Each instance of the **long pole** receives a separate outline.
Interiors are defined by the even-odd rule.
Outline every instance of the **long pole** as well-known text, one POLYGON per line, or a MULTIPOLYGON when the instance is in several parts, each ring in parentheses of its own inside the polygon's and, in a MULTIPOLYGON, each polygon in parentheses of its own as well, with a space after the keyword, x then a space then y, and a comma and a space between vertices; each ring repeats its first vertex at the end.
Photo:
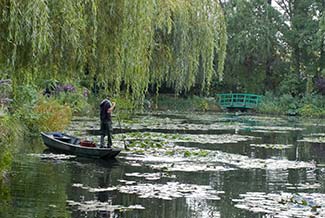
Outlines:
MULTIPOLYGON (((122 130, 121 125, 119 113, 117 113, 118 122, 120 131, 121 135, 122 134, 122 130)), ((124 136, 122 136, 123 141, 124 145, 124 149, 127 150, 128 150, 128 148, 126 144, 124 136)))

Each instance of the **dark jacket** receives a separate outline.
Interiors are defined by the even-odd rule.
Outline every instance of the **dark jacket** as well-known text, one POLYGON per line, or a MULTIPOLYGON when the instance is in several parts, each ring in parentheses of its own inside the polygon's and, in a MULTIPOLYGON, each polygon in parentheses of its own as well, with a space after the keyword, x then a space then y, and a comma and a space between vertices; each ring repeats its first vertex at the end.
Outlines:
POLYGON ((111 106, 112 108, 112 104, 110 100, 108 99, 104 99, 100 104, 100 118, 101 122, 104 122, 111 121, 111 114, 109 113, 107 113, 107 111, 111 106))

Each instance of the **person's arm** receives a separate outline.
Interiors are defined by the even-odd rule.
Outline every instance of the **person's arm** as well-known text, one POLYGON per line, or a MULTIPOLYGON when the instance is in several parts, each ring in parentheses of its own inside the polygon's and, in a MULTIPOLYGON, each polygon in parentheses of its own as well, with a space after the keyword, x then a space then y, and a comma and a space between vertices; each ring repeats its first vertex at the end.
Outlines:
POLYGON ((113 109, 114 110, 116 103, 114 102, 112 102, 112 106, 107 110, 108 113, 112 113, 113 109))

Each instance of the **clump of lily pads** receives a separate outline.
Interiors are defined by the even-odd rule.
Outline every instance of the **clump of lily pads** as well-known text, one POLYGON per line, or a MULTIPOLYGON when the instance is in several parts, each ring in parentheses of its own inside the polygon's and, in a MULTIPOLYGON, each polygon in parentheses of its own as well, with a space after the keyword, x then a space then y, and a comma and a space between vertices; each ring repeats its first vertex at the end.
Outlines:
POLYGON ((183 142, 187 142, 205 144, 209 143, 210 144, 215 144, 236 143, 251 140, 257 139, 257 137, 244 135, 234 134, 208 134, 210 135, 204 134, 173 134, 149 132, 144 133, 130 133, 124 136, 124 139, 128 141, 135 141, 141 144, 145 147, 155 147, 163 145, 158 142, 178 143, 183 142))
POLYGON ((287 149, 293 147, 293 145, 291 144, 250 144, 251 147, 257 147, 261 148, 274 149, 280 150, 287 149))
POLYGON ((74 208, 79 211, 88 212, 94 212, 98 211, 114 213, 115 211, 117 212, 135 210, 142 210, 146 208, 141 205, 131 205, 127 207, 126 206, 116 205, 112 205, 112 202, 102 202, 95 200, 90 201, 78 202, 70 200, 67 201, 67 202, 70 207, 74 208))
POLYGON ((41 153, 39 154, 30 154, 30 156, 38 157, 42 159, 61 160, 67 160, 76 158, 76 156, 74 155, 59 154, 47 153, 41 153))
POLYGON ((170 200, 183 197, 188 198, 204 199, 211 200, 220 200, 220 197, 218 195, 225 192, 218 192, 209 186, 198 185, 190 184, 181 184, 177 182, 168 182, 165 184, 153 184, 147 183, 128 186, 122 186, 118 188, 121 193, 136 194, 141 198, 157 198, 165 200, 170 200))
POLYGON ((288 190, 302 190, 313 189, 317 189, 321 188, 321 184, 319 183, 308 183, 302 184, 304 183, 301 183, 297 184, 286 184, 288 190))
POLYGON ((318 134, 311 134, 307 136, 306 136, 302 139, 298 140, 299 142, 303 142, 316 143, 325 144, 325 134, 320 133, 318 134))
POLYGON ((93 188, 82 185, 84 184, 75 183, 77 184, 73 184, 72 186, 78 188, 85 189, 83 190, 88 190, 90 192, 106 192, 118 190, 117 189, 116 187, 97 188, 93 188))
POLYGON ((216 166, 220 165, 227 166, 231 168, 252 169, 266 169, 270 170, 279 169, 301 169, 306 168, 311 169, 315 169, 316 165, 314 162, 294 161, 289 160, 285 159, 264 159, 252 158, 244 155, 228 153, 227 152, 206 150, 201 149, 191 148, 180 146, 171 146, 158 149, 153 149, 146 151, 142 154, 137 154, 131 153, 127 156, 121 157, 129 161, 135 161, 140 162, 147 163, 151 165, 151 163, 173 163, 173 166, 177 165, 177 163, 182 162, 188 163, 189 168, 191 168, 190 164, 191 165, 195 165, 200 163, 204 163, 208 166, 216 166), (190 155, 197 152, 205 154, 201 156, 190 155), (163 154, 173 154, 173 156, 163 154))
POLYGON ((162 178, 162 177, 169 178, 176 178, 176 175, 172 176, 168 174, 159 172, 157 173, 142 173, 135 172, 131 173, 127 173, 124 175, 130 177, 134 177, 145 178, 147 180, 158 180, 162 178))
POLYGON ((187 162, 164 163, 158 164, 159 163, 153 164, 149 164, 149 167, 156 170, 160 170, 168 172, 178 172, 176 171, 183 172, 220 172, 234 170, 236 169, 228 166, 224 166, 219 164, 207 163, 191 162, 185 161, 187 162))
POLYGON ((277 217, 281 218, 290 217, 302 218, 311 217, 325 217, 325 195, 318 193, 299 193, 295 194, 289 193, 275 193, 253 192, 248 192, 248 193, 240 195, 241 199, 232 199, 236 203, 235 207, 253 212, 254 213, 260 213, 267 214, 272 217, 277 217))
MULTIPOLYGON (((90 192, 105 192, 118 191, 121 193, 133 194, 137 194, 141 198, 157 198, 165 200, 170 200, 183 197, 186 198, 191 198, 211 200, 220 200, 219 194, 223 194, 223 191, 218 191, 214 190, 211 186, 198 185, 192 184, 181 184, 177 182, 168 182, 164 184, 140 183, 139 184, 133 181, 128 182, 127 180, 121 180, 121 183, 125 184, 112 187, 102 188, 93 188, 85 186, 81 184, 74 184, 73 187, 80 188, 86 190, 90 192)), ((87 203, 89 204, 85 205, 79 203, 76 205, 82 206, 90 211, 95 210, 102 206, 99 202, 94 202, 97 204, 91 204, 87 203)), ((110 209, 116 210, 115 207, 110 209)), ((130 174, 133 176, 136 174, 130 174)), ((139 173, 135 175, 140 175, 139 173)))

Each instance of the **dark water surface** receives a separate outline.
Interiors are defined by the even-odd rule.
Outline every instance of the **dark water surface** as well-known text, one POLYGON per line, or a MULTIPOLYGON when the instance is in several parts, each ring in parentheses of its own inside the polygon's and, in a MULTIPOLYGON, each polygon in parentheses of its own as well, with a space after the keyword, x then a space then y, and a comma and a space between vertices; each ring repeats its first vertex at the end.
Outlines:
MULTIPOLYGON (((122 128, 133 132, 114 135, 115 145, 123 148, 126 142, 129 146, 130 151, 123 151, 116 160, 110 161, 54 155, 47 152, 41 141, 27 142, 14 160, 12 170, 5 183, 1 186, 0 217, 24 217, 28 218, 41 217, 65 217, 69 218, 112 217, 156 218, 232 217, 236 218, 251 217, 324 217, 325 211, 325 145, 325 120, 299 119, 295 118, 224 114, 174 114, 154 115, 135 116, 132 122, 122 122, 122 128), (145 128, 145 132, 140 131, 145 128)), ((96 119, 76 118, 67 131, 82 137, 88 137, 83 130, 97 127, 96 119)), ((118 133, 118 123, 115 119, 116 129, 114 133, 118 133)), ((94 135, 90 139, 99 140, 94 135)))

